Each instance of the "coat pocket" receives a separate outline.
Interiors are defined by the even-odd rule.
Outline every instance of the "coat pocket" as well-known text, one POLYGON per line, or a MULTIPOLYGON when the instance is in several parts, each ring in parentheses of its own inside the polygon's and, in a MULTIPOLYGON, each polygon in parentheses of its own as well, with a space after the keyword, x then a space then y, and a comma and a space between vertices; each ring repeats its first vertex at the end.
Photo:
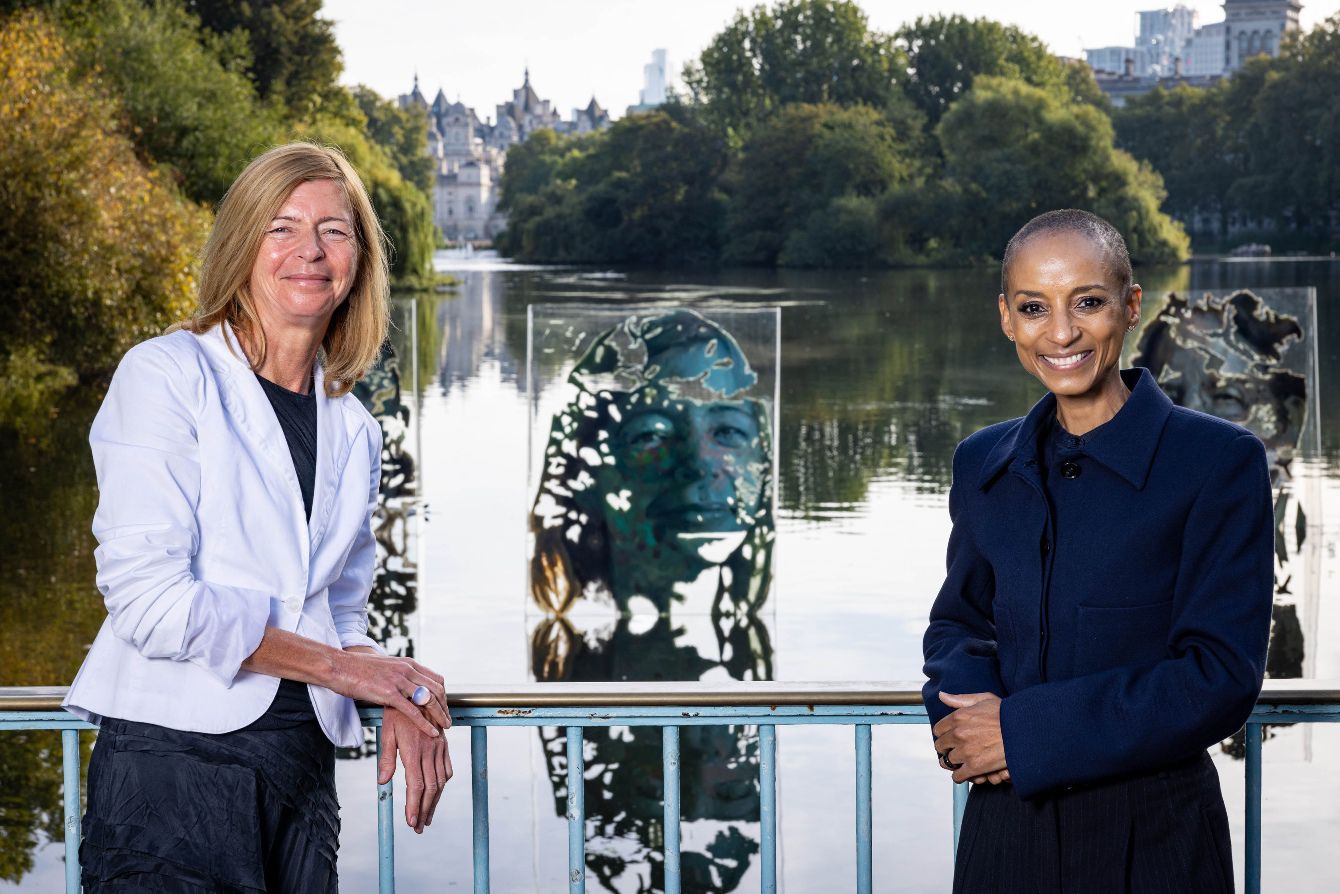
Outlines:
POLYGON ((1172 616, 1173 602, 1169 600, 1155 604, 1126 607, 1106 607, 1080 606, 1077 626, 1078 634, 1074 655, 1074 677, 1118 667, 1154 662, 1166 658, 1172 616))

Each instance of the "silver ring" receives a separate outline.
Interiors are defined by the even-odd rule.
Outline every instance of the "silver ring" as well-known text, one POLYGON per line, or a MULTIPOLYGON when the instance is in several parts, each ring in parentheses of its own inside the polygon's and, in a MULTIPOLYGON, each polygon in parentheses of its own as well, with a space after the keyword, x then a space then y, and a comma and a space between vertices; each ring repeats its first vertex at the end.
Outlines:
POLYGON ((432 697, 430 690, 426 686, 420 685, 414 689, 410 699, 415 706, 422 706, 428 704, 432 697))

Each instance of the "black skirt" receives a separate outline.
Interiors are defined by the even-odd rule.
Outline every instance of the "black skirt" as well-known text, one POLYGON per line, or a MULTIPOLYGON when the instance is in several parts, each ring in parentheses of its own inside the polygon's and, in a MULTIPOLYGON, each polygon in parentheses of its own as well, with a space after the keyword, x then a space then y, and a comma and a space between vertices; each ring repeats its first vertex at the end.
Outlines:
POLYGON ((1233 894, 1233 874, 1228 824, 1217 773, 1207 753, 1166 769, 1059 791, 1026 802, 1017 797, 1011 785, 978 785, 971 788, 963 822, 955 868, 954 893, 968 894, 1233 894))
POLYGON ((222 734, 187 732, 139 722, 104 718, 88 768, 88 798, 80 857, 86 892, 284 892, 288 894, 326 894, 337 891, 336 862, 340 821, 334 781, 334 747, 318 725, 305 685, 284 679, 269 710, 244 729, 222 734))

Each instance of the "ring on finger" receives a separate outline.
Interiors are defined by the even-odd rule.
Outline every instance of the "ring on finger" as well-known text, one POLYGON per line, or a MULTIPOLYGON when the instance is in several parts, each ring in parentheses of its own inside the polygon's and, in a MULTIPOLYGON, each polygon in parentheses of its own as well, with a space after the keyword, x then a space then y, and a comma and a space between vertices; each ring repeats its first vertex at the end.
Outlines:
POLYGON ((412 692, 410 699, 413 704, 421 707, 428 704, 432 697, 430 690, 425 686, 419 685, 412 692))

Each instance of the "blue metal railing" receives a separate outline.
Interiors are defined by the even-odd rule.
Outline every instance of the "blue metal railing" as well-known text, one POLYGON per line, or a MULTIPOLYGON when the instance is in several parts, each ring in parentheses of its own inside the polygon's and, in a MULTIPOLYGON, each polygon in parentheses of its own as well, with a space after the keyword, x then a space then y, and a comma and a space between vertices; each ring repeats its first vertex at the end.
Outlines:
MULTIPOLYGON (((569 892, 585 892, 584 730, 590 727, 661 726, 664 781, 664 881, 666 894, 680 894, 680 729, 708 725, 757 726, 759 730, 760 851, 761 891, 772 894, 777 890, 776 727, 792 725, 848 725, 854 727, 855 761, 856 889, 863 894, 872 892, 872 726, 926 722, 918 686, 907 684, 812 684, 744 683, 718 684, 541 684, 477 688, 451 695, 453 723, 471 728, 474 892, 489 892, 488 726, 566 727, 569 892)), ((1262 725, 1340 721, 1340 684, 1314 681, 1269 681, 1245 729, 1245 892, 1259 894, 1261 879, 1262 725)), ((58 709, 63 688, 0 688, 0 730, 54 729, 62 732, 67 892, 79 892, 80 731, 93 727, 58 709)), ((378 786, 379 884, 383 894, 394 892, 393 783, 378 786)), ((953 786, 953 845, 956 849, 967 785, 953 786)), ((375 728, 378 754, 381 746, 381 709, 360 709, 365 724, 375 728)))

